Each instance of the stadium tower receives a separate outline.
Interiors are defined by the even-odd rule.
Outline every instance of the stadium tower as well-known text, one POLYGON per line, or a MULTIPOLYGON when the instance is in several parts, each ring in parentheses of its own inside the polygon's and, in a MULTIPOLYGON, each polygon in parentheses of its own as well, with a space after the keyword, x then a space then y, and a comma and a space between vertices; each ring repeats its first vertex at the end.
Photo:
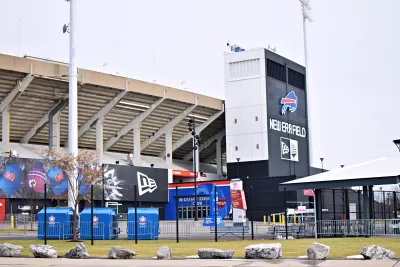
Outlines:
POLYGON ((309 174, 309 147, 307 134, 308 130, 305 73, 304 67, 267 49, 261 48, 244 51, 225 53, 225 69, 226 125, 227 161, 228 177, 232 178, 237 177, 244 179, 261 178, 295 175, 300 178, 309 174))

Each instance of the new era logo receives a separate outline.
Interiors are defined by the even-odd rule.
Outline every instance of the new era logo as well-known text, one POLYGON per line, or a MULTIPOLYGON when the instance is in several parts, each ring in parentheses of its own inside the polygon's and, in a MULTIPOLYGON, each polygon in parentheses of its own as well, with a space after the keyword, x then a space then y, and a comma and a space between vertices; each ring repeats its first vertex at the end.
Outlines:
POLYGON ((282 137, 280 138, 281 154, 281 159, 286 160, 299 162, 298 147, 298 141, 287 138, 282 137))
POLYGON ((157 189, 157 185, 154 179, 149 178, 148 176, 142 173, 138 172, 137 171, 138 186, 139 196, 140 196, 146 193, 151 193, 157 189))

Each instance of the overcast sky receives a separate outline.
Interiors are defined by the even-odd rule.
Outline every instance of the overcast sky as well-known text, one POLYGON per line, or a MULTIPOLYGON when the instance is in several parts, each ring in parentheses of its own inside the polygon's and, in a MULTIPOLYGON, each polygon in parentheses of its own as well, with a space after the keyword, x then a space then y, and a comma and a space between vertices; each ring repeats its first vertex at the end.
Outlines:
MULTIPOLYGON (((204 0, 200 1, 174 0, 77 0, 77 59, 79 67, 126 76, 176 87, 224 99, 223 53, 227 51, 226 41, 230 40, 245 48, 265 47, 269 44, 277 48, 277 53, 304 65, 302 18, 298 0, 204 0), (117 43, 119 43, 119 56, 117 61, 117 43)), ((400 125, 398 97, 400 77, 398 65, 400 60, 400 40, 398 33, 400 0, 311 0, 313 8, 311 15, 314 22, 308 25, 310 91, 312 110, 312 130, 314 161, 320 167, 318 157, 324 157, 324 167, 337 168, 341 164, 349 165, 383 156, 397 156, 399 152, 392 143, 393 138, 400 138, 400 125)), ((68 62, 68 34, 62 34, 62 25, 69 22, 69 4, 63 0, 0 0, 0 53, 19 55, 25 54, 68 62)))

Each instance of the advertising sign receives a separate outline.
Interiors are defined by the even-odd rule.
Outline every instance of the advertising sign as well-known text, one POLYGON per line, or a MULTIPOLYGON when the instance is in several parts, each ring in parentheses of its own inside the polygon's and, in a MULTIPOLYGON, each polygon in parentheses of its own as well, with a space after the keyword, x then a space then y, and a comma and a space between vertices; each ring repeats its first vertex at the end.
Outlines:
POLYGON ((168 202, 168 170, 166 169, 151 168, 131 166, 109 165, 104 175, 104 186, 105 200, 120 201, 134 201, 134 186, 137 185, 138 192, 137 195, 137 201, 152 202, 168 202))
POLYGON ((236 209, 240 209, 247 210, 247 206, 245 196, 244 190, 230 190, 230 194, 231 198, 232 208, 236 209))
MULTIPOLYGON (((242 223, 246 222, 246 210, 233 207, 232 199, 231 198, 232 208, 233 222, 236 223, 242 223)), ((240 180, 231 180, 230 186, 230 190, 238 190, 242 191, 243 189, 243 182, 240 180)), ((244 201, 245 201, 244 197, 244 193, 243 196, 244 201)), ((246 204, 246 208, 247 210, 247 206, 246 204)))

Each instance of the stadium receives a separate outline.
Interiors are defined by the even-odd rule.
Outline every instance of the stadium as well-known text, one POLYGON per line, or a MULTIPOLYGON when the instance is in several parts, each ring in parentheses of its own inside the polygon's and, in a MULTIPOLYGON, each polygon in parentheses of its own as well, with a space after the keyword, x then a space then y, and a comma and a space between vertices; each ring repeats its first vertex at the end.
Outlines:
MULTIPOLYGON (((210 215, 210 184, 217 185, 218 213, 224 220, 232 219, 232 209, 229 191, 233 180, 242 180, 252 219, 258 221, 263 221, 272 214, 284 212, 286 203, 291 210, 300 207, 313 208, 313 193, 308 190, 291 191, 285 195, 279 191, 279 185, 288 181, 324 171, 310 166, 308 133, 307 96, 304 67, 267 49, 259 48, 244 51, 225 53, 225 100, 218 99, 153 83, 82 69, 78 69, 78 130, 79 149, 87 149, 95 151, 101 155, 101 162, 108 167, 103 178, 103 194, 95 199, 94 206, 116 206, 119 213, 127 213, 128 208, 134 205, 133 187, 139 183, 139 176, 149 178, 156 184, 155 189, 138 197, 138 207, 159 207, 161 220, 173 220, 177 218, 190 220, 196 218, 203 219, 210 215), (196 133, 201 138, 197 149, 193 150, 193 139, 188 127, 189 120, 194 121, 196 133), (194 167, 197 174, 197 217, 195 212, 194 167), (179 197, 178 209, 174 209, 177 193, 179 197)), ((45 157, 44 148, 66 153, 68 144, 68 64, 28 56, 22 57, 0 55, 0 74, 2 117, 2 162, 0 183, 1 195, 0 218, 6 219, 6 214, 30 213, 35 214, 44 207, 43 192, 34 188, 44 180, 51 179, 49 171, 39 164, 45 157), (4 182, 10 172, 16 176, 15 180, 4 182), (32 184, 26 185, 32 178, 33 173, 39 173, 32 184), (37 192, 34 199, 28 196, 31 191, 37 192)), ((360 198, 354 190, 327 190, 323 195, 325 210, 323 218, 327 219, 360 216, 356 210, 353 216, 347 207, 353 205, 360 206, 360 198)), ((65 201, 47 199, 46 206, 67 206, 65 201)), ((82 201, 80 211, 90 203, 82 201)), ((246 214, 242 214, 242 222, 246 222, 246 214)))

